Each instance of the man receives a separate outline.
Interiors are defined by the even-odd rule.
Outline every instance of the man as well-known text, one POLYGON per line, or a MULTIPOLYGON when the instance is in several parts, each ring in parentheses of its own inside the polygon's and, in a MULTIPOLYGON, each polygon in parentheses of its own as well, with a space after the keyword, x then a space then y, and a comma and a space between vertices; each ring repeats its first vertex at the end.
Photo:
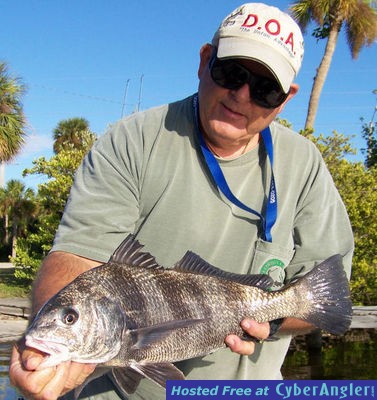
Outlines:
MULTIPOLYGON (((108 260, 114 249, 131 231, 161 265, 172 266, 189 248, 212 264, 231 272, 270 274, 277 289, 290 280, 306 273, 317 263, 336 253, 342 254, 346 271, 350 273, 353 244, 352 234, 347 214, 330 176, 318 151, 312 143, 273 121, 299 89, 293 81, 300 67, 303 54, 303 40, 300 30, 291 18, 274 7, 250 3, 238 8, 223 21, 212 41, 201 48, 198 74, 200 82, 197 96, 131 116, 121 121, 97 142, 79 170, 52 251, 44 261, 34 286, 33 297, 34 313, 51 296, 80 273, 108 260)), ((286 318, 278 332, 279 341, 260 343, 242 341, 238 336, 228 336, 225 341, 229 348, 199 359, 185 361, 178 364, 189 379, 281 379, 280 369, 290 342, 290 333, 307 331, 311 326, 301 321, 286 318)), ((83 382, 96 366, 67 362, 55 368, 35 371, 43 356, 32 350, 19 347, 14 350, 10 371, 12 381, 29 398, 55 398, 83 382)), ((83 395, 96 395, 101 399, 119 398, 109 378, 105 377, 88 385, 83 395)), ((164 391, 144 378, 132 399, 164 399, 164 391)), ((270 324, 246 319, 240 324, 249 335, 262 340, 270 336, 270 324)))

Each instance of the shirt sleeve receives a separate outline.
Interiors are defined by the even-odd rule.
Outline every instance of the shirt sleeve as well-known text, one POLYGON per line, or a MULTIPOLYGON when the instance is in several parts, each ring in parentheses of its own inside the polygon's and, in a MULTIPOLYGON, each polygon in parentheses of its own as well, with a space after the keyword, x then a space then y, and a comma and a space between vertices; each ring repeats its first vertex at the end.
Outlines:
POLYGON ((143 142, 139 134, 132 130, 128 132, 125 127, 125 122, 121 121, 97 141, 77 171, 68 201, 54 241, 52 251, 65 251, 102 262, 107 261, 114 250, 129 232, 133 232, 139 215, 139 183, 142 166, 143 142))
POLYGON ((293 237, 295 245, 295 255, 287 270, 287 280, 306 274, 314 265, 335 254, 342 254, 344 268, 349 279, 351 272, 352 258, 354 247, 353 233, 345 206, 323 159, 316 147, 314 153, 316 159, 298 201, 293 230, 293 237))

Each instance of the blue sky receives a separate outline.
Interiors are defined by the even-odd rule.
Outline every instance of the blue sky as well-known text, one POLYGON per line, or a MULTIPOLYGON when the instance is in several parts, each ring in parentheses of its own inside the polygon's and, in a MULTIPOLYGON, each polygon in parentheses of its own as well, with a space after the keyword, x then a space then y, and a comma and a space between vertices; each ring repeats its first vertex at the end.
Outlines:
MULTIPOLYGON (((124 115, 130 114, 139 106, 141 110, 185 97, 195 92, 198 84, 197 71, 200 45, 210 41, 222 18, 243 2, 231 0, 182 1, 122 0, 0 0, 1 23, 0 28, 0 60, 7 63, 12 74, 21 78, 28 88, 23 103, 28 124, 26 145, 18 156, 6 166, 5 179, 21 179, 30 187, 35 187, 42 179, 34 176, 22 178, 22 171, 32 166, 32 161, 41 156, 49 158, 52 154, 52 132, 60 120, 81 116, 89 121, 91 130, 101 136, 109 125, 124 115), (127 86, 127 95, 123 106, 127 86)), ((342 32, 321 98, 315 128, 316 133, 330 134, 334 129, 348 136, 357 135, 351 142, 358 150, 366 145, 360 136, 361 128, 360 116, 369 122, 372 117, 377 98, 372 92, 377 88, 377 59, 376 46, 364 49, 356 61, 352 60, 345 38, 342 32)), ((304 61, 297 80, 301 91, 288 105, 281 115, 292 123, 294 129, 299 130, 304 126, 308 101, 314 76, 324 51, 324 43, 317 43, 307 31, 304 61)), ((291 1, 264 1, 287 11, 291 1)), ((362 160, 363 156, 360 151, 354 160, 362 160)))

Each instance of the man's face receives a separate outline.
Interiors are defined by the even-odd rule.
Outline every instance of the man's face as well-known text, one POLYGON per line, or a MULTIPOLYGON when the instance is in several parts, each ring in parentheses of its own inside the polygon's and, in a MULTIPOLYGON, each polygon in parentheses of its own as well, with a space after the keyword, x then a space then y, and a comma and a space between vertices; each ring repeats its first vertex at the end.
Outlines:
MULTIPOLYGON (((285 102, 279 107, 272 109, 259 106, 250 98, 249 86, 246 84, 237 90, 232 90, 223 88, 218 85, 212 80, 208 64, 212 54, 213 48, 209 45, 204 45, 201 50, 201 60, 198 73, 200 81, 199 89, 200 119, 204 135, 213 140, 229 140, 233 142, 245 139, 260 132, 271 123, 282 110, 286 102, 295 95, 298 89, 298 85, 292 85, 291 92, 285 102)), ((241 60, 240 58, 239 63, 243 65, 249 70, 258 74, 273 78, 271 73, 263 66, 250 60, 241 60)))

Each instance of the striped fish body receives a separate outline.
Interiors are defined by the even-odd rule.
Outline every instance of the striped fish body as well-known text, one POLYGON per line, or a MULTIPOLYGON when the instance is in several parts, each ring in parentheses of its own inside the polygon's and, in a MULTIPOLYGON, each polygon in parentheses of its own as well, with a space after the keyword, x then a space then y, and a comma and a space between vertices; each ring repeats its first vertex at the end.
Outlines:
MULTIPOLYGON (((131 340, 124 346, 118 356, 109 363, 113 365, 118 362, 122 366, 127 359, 152 362, 173 362, 205 355, 225 346, 224 339, 229 334, 244 335, 239 322, 247 315, 260 322, 273 320, 285 316, 289 307, 295 316, 298 310, 292 310, 292 304, 297 309, 297 304, 291 303, 293 291, 283 293, 269 292, 257 287, 246 285, 214 276, 180 272, 173 270, 155 270, 141 269, 137 272, 133 266, 110 265, 109 270, 115 267, 119 281, 116 286, 121 289, 115 296, 125 300, 122 306, 127 317, 126 325, 131 340), (168 334, 162 335, 158 341, 145 344, 140 342, 139 333, 144 334, 143 329, 158 327, 166 328, 168 334), (172 330, 168 325, 172 321, 172 330)), ((110 287, 109 292, 115 292, 110 287)))
POLYGON ((351 304, 347 279, 343 269, 340 256, 334 256, 317 266, 306 276, 278 291, 267 291, 273 282, 267 275, 239 275, 225 272, 212 266, 190 251, 171 269, 161 268, 150 254, 141 251, 142 246, 130 235, 115 252, 108 263, 83 273, 46 303, 37 315, 26 333, 26 344, 48 354, 41 368, 51 366, 69 359, 78 362, 99 363, 112 368, 113 379, 125 393, 133 393, 142 377, 147 377, 164 386, 167 379, 184 379, 183 374, 171 363, 208 354, 224 346, 224 339, 229 334, 244 335, 239 323, 247 316, 261 322, 287 317, 300 318, 332 333, 340 334, 348 329, 351 319, 351 304))

